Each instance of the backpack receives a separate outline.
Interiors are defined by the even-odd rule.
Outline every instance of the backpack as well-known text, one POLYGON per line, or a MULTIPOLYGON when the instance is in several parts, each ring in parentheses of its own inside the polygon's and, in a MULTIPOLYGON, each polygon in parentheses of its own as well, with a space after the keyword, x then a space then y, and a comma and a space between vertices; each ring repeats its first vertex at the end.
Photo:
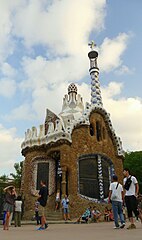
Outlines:
POLYGON ((117 183, 117 185, 115 189, 114 188, 112 192, 111 199, 112 201, 116 200, 118 196, 117 191, 117 190, 119 183, 117 183))
POLYGON ((132 182, 131 176, 128 178, 127 179, 124 185, 124 189, 128 191, 132 182))

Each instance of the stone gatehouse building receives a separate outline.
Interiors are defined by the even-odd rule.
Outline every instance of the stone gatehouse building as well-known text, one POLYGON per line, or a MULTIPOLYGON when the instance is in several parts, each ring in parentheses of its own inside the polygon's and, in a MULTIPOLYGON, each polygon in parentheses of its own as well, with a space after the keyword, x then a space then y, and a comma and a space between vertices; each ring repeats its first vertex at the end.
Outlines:
POLYGON ((25 199, 25 210, 30 216, 30 211, 33 207, 35 198, 33 195, 39 190, 41 179, 45 179, 48 185, 49 191, 48 209, 54 210, 55 198, 56 190, 60 190, 61 195, 68 194, 72 202, 71 211, 72 214, 80 212, 88 203, 97 202, 95 203, 106 202, 108 195, 108 189, 111 179, 112 174, 116 173, 121 180, 122 176, 123 156, 122 145, 120 139, 116 134, 110 119, 110 115, 103 107, 99 79, 99 69, 97 65, 98 52, 92 47, 88 55, 90 61, 91 91, 91 103, 87 103, 84 107, 82 96, 78 93, 76 85, 73 83, 68 86, 68 94, 64 95, 62 109, 58 115, 47 109, 46 116, 44 124, 39 126, 39 132, 35 126, 25 132, 25 138, 22 144, 22 155, 25 157, 22 184, 22 189, 25 199))

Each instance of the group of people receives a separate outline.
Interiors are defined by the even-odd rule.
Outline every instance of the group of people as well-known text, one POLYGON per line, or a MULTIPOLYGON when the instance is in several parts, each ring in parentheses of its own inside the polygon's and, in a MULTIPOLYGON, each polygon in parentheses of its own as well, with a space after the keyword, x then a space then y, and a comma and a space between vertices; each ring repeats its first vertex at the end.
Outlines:
POLYGON ((90 205, 81 216, 77 219, 75 223, 86 222, 84 223, 93 222, 98 222, 100 219, 102 214, 101 213, 96 207, 97 206, 93 206, 93 209, 90 205))
MULTIPOLYGON (((14 212, 14 219, 15 227, 21 227, 21 219, 22 205, 22 201, 21 196, 17 196, 17 194, 14 186, 9 186, 5 188, 4 187, 5 196, 3 210, 4 214, 3 221, 3 230, 9 230, 10 222, 11 219, 14 212)), ((38 213, 40 213, 41 217, 40 223, 41 221, 41 225, 38 229, 38 230, 42 230, 47 228, 48 226, 45 216, 45 208, 47 201, 48 194, 48 190, 45 182, 43 181, 41 181, 41 187, 39 193, 36 195, 38 204, 39 204, 38 209, 38 213)))
POLYGON ((125 221, 123 212, 123 208, 124 204, 126 205, 128 217, 130 221, 130 225, 126 228, 129 229, 135 229, 136 227, 135 223, 134 225, 134 220, 133 213, 137 219, 139 217, 142 223, 142 214, 140 210, 139 212, 138 205, 138 201, 139 187, 137 179, 134 176, 130 175, 130 172, 128 168, 125 168, 123 171, 124 178, 123 182, 123 186, 119 183, 118 178, 116 175, 113 176, 112 181, 109 188, 109 202, 111 202, 113 211, 114 221, 115 225, 114 227, 115 229, 124 228, 125 226, 125 221), (119 216, 121 224, 119 224, 118 217, 119 216))
POLYGON ((104 221, 114 221, 113 213, 111 208, 108 208, 106 205, 104 212, 104 221))
MULTIPOLYGON (((117 229, 125 227, 125 220, 123 212, 123 207, 125 203, 127 210, 128 217, 130 221, 130 225, 126 229, 135 229, 136 227, 134 220, 133 213, 138 220, 139 217, 142 223, 142 212, 138 208, 138 200, 139 186, 136 177, 130 175, 129 169, 125 168, 123 171, 124 176, 123 185, 118 181, 118 177, 114 174, 112 178, 112 182, 110 185, 109 190, 108 203, 112 203, 112 212, 106 206, 104 213, 104 218, 107 222, 107 220, 114 220, 115 225, 114 228, 117 229), (120 224, 118 218, 120 218, 120 224)), ((21 226, 21 217, 22 201, 20 195, 18 197, 14 186, 9 186, 4 189, 5 193, 4 212, 3 227, 4 231, 9 229, 10 215, 14 212, 15 223, 15 227, 21 226)), ((36 230, 45 230, 48 226, 45 215, 45 208, 47 203, 48 195, 48 189, 45 182, 42 180, 40 181, 41 187, 39 193, 36 195, 37 199, 35 205, 35 211, 37 223, 42 225, 36 230)), ((93 208, 89 207, 86 210, 77 220, 76 223, 79 223, 80 221, 84 221, 87 223, 90 218, 92 222, 96 222, 100 220, 102 213, 94 206, 93 208)), ((64 216, 64 220, 70 220, 69 205, 69 199, 66 194, 61 202, 64 216)), ((59 209, 60 197, 59 192, 57 192, 55 210, 59 209)))

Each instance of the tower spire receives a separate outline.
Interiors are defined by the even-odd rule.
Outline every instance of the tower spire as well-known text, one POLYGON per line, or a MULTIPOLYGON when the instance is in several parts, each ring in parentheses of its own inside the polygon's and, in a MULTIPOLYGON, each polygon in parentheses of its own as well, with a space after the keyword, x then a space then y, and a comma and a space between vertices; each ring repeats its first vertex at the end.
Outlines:
POLYGON ((99 69, 97 65, 98 52, 95 50, 94 49, 96 45, 94 41, 90 41, 92 42, 88 44, 90 46, 91 50, 88 54, 88 56, 90 60, 90 68, 89 70, 91 78, 91 105, 96 106, 96 105, 99 106, 103 107, 102 99, 101 94, 100 88, 99 75, 99 69))

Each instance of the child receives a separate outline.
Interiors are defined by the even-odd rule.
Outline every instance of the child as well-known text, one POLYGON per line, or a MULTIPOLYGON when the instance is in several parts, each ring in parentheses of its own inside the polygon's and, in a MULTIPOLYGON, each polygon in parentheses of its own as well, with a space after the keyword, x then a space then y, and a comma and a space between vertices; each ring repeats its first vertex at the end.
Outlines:
POLYGON ((104 219, 105 221, 109 221, 109 211, 108 207, 105 207, 104 214, 104 219))
POLYGON ((55 204, 55 211, 59 209, 60 203, 60 190, 57 190, 55 204))
POLYGON ((39 215, 39 202, 37 201, 35 201, 35 218, 37 222, 37 225, 41 224, 41 217, 39 215))
POLYGON ((14 213, 15 227, 19 226, 17 227, 21 227, 21 217, 22 205, 22 201, 21 196, 18 196, 16 200, 15 201, 15 213, 14 213))

